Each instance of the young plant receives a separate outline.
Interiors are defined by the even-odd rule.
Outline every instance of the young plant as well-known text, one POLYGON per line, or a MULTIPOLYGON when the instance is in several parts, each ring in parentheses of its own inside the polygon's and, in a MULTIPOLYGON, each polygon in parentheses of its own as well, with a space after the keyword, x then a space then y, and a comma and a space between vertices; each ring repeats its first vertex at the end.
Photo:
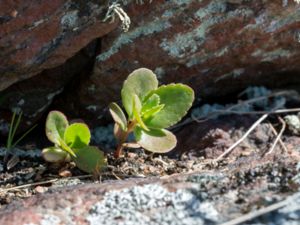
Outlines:
POLYGON ((13 112, 12 118, 10 123, 8 137, 7 136, 6 151, 7 149, 4 159, 4 163, 8 164, 6 165, 7 169, 10 169, 11 168, 19 162, 18 156, 17 155, 13 155, 13 157, 8 161, 9 154, 13 154, 12 151, 18 143, 28 135, 36 126, 36 125, 32 127, 28 130, 15 141, 15 137, 16 133, 21 121, 22 116, 22 112, 20 112, 16 119, 16 112, 13 112))
POLYGON ((176 84, 163 85, 158 87, 158 81, 156 75, 150 70, 145 68, 141 68, 132 72, 125 81, 121 93, 123 105, 129 118, 127 119, 121 108, 115 103, 111 103, 109 106, 111 114, 115 122, 115 127, 114 132, 115 136, 118 141, 118 145, 115 154, 118 158, 122 153, 124 146, 129 146, 131 145, 126 143, 129 134, 133 132, 138 146, 152 152, 163 153, 170 151, 176 146, 177 142, 176 135, 165 129, 179 122, 192 105, 194 98, 194 91, 188 86, 180 83, 176 84))
POLYGON ((87 125, 83 123, 74 123, 69 125, 69 123, 65 115, 58 111, 51 111, 48 115, 46 122, 46 134, 49 140, 54 143, 54 146, 43 149, 42 154, 45 160, 49 162, 57 163, 73 161, 75 162, 77 167, 83 171, 89 173, 96 173, 106 164, 103 152, 98 149, 99 148, 93 146, 89 146, 91 136, 90 131, 87 125))

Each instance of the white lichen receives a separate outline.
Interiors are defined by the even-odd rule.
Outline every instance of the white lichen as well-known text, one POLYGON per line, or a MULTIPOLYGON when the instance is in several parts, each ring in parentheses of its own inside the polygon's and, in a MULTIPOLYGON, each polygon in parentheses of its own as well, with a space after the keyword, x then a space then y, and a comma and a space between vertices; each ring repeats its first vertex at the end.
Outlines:
POLYGON ((202 202, 198 197, 187 190, 178 190, 175 192, 171 192, 162 186, 157 184, 149 184, 151 185, 137 186, 130 188, 124 189, 120 191, 111 191, 106 193, 102 201, 97 203, 91 210, 87 218, 90 225, 103 224, 120 224, 124 225, 135 224, 145 224, 149 225, 164 224, 185 225, 211 224, 220 220, 220 216, 216 210, 210 202, 202 202))
POLYGON ((103 22, 110 21, 110 23, 113 23, 115 20, 116 16, 121 20, 122 24, 122 28, 124 32, 127 32, 129 29, 131 22, 130 18, 125 11, 124 11, 119 3, 114 2, 114 3, 111 4, 108 9, 104 19, 103 18, 103 22))

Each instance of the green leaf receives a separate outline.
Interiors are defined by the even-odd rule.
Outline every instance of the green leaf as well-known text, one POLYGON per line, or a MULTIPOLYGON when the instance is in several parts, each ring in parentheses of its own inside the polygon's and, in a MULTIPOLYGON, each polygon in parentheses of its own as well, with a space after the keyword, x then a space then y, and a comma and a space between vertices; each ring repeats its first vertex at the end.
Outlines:
POLYGON ((45 160, 45 161, 50 162, 56 163, 70 161, 70 154, 69 154, 64 150, 58 147, 47 147, 49 148, 44 148, 42 151, 42 155, 45 160))
POLYGON ((165 105, 163 109, 159 112, 149 121, 147 121, 146 126, 154 128, 166 128, 171 126, 175 124, 182 119, 182 118, 187 112, 191 107, 194 100, 194 92, 189 86, 182 84, 171 84, 167 85, 164 85, 153 91, 151 93, 156 94, 160 97, 160 103, 165 105))
POLYGON ((88 145, 90 141, 91 137, 91 134, 89 129, 87 125, 83 123, 74 123, 67 127, 66 131, 65 129, 64 139, 65 143, 72 148, 82 148, 88 145))
POLYGON ((64 137, 65 130, 68 126, 68 122, 66 116, 62 113, 58 111, 50 111, 48 115, 46 121, 46 135, 50 141, 54 143, 59 145, 60 143, 60 139, 63 139, 64 137))
POLYGON ((152 95, 143 102, 142 107, 142 114, 143 114, 153 108, 159 105, 160 101, 160 99, 158 95, 154 94, 152 95))
POLYGON ((76 153, 76 158, 73 158, 74 162, 75 162, 77 167, 83 171, 89 173, 97 173, 102 167, 106 165, 106 160, 102 151, 100 151, 97 147, 91 146, 85 146, 84 148, 76 149, 74 149, 75 155, 76 153))
POLYGON ((123 112, 121 108, 115 103, 113 102, 114 103, 110 103, 109 108, 109 110, 115 122, 120 126, 122 130, 126 131, 127 127, 127 121, 126 117, 123 112))
POLYGON ((133 106, 133 115, 135 120, 136 118, 136 120, 141 127, 146 130, 149 130, 145 124, 144 123, 141 117, 141 103, 138 96, 136 95, 134 95, 133 106))
POLYGON ((59 142, 58 146, 59 146, 64 150, 70 154, 74 157, 76 157, 76 156, 72 149, 67 145, 63 139, 60 139, 59 142))
POLYGON ((150 91, 155 90, 158 86, 158 82, 156 76, 151 70, 145 68, 141 68, 132 72, 124 82, 123 87, 121 92, 122 100, 123 105, 130 119, 133 115, 132 108, 133 110, 133 103, 134 95, 137 95, 142 102, 144 98, 150 91))
POLYGON ((148 120, 150 120, 159 112, 164 108, 164 105, 159 105, 155 107, 154 107, 143 114, 142 119, 143 117, 143 122, 144 120, 146 124, 148 120))
POLYGON ((160 129, 152 129, 149 131, 145 131, 137 127, 134 131, 135 137, 138 144, 145 149, 152 152, 159 153, 164 153, 168 152, 173 149, 176 145, 177 144, 177 140, 175 135, 169 131, 164 129, 158 130, 160 129))

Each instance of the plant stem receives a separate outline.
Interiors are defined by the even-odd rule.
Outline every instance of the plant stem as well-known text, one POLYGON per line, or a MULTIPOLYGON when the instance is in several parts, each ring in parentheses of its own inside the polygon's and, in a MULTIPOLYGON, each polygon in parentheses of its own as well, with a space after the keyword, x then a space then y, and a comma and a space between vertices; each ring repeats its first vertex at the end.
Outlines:
POLYGON ((122 154, 123 147, 124 147, 123 145, 126 141, 129 135, 133 130, 136 125, 137 122, 135 120, 133 121, 129 121, 127 125, 127 129, 126 132, 123 132, 120 139, 119 140, 118 145, 114 154, 115 158, 119 158, 122 154))

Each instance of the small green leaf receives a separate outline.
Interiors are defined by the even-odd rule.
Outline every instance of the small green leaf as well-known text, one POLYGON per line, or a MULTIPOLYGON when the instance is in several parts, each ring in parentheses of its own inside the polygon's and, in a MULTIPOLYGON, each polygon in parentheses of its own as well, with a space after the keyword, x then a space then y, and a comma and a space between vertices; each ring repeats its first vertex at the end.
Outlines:
POLYGON ((154 94, 152 95, 146 99, 142 105, 142 114, 143 114, 153 108, 159 105, 160 101, 160 99, 158 95, 154 94))
POLYGON ((123 105, 130 119, 133 115, 133 103, 134 95, 137 95, 142 102, 144 98, 150 91, 151 91, 156 89, 158 86, 158 82, 156 76, 151 70, 145 68, 141 68, 132 72, 124 82, 123 87, 121 92, 122 100, 123 105))
POLYGON ((59 142, 58 146, 59 146, 64 150, 70 154, 74 157, 76 157, 76 156, 72 149, 67 145, 63 139, 60 139, 59 142))
POLYGON ((90 141, 91 135, 90 131, 87 125, 83 123, 74 123, 67 127, 66 131, 65 129, 64 140, 65 142, 69 147, 74 148, 82 148, 88 145, 90 141))
POLYGON ((194 92, 189 86, 182 84, 171 84, 167 85, 164 85, 153 91, 151 93, 156 94, 160 97, 160 103, 165 105, 163 109, 159 112, 149 121, 147 121, 147 126, 154 128, 166 128, 171 126, 177 123, 185 115, 192 105, 194 98, 194 92))
POLYGON ((142 117, 143 118, 143 122, 144 120, 146 125, 147 123, 147 121, 151 120, 154 116, 164 108, 164 105, 160 105, 156 106, 144 113, 142 117))
POLYGON ((149 131, 145 131, 137 127, 134 131, 135 136, 138 144, 145 149, 152 152, 159 153, 164 153, 168 152, 173 149, 176 145, 177 144, 177 140, 175 135, 169 131, 164 129, 161 130, 157 129, 152 129, 149 131))
POLYGON ((121 108, 115 103, 113 102, 114 103, 110 103, 109 108, 109 110, 115 122, 120 125, 121 129, 125 131, 126 131, 127 127, 127 121, 126 117, 123 112, 121 108))
POLYGON ((44 148, 42 151, 42 155, 44 159, 48 162, 51 162, 56 163, 70 161, 70 154, 69 154, 65 151, 62 149, 58 147, 47 147, 49 148, 44 148))
POLYGON ((54 143, 57 144, 59 144, 59 140, 64 138, 65 129, 68 127, 68 122, 65 115, 62 113, 58 111, 50 111, 48 115, 46 121, 46 134, 49 140, 54 143))
POLYGON ((89 173, 94 173, 106 165, 106 161, 103 152, 98 149, 97 147, 91 146, 85 146, 84 148, 76 149, 74 149, 75 155, 76 153, 76 158, 73 158, 74 162, 75 162, 77 167, 83 171, 89 173))
POLYGON ((136 120, 141 127, 145 130, 150 130, 147 127, 144 123, 141 117, 141 103, 138 96, 136 95, 134 95, 133 106, 133 115, 136 120))

